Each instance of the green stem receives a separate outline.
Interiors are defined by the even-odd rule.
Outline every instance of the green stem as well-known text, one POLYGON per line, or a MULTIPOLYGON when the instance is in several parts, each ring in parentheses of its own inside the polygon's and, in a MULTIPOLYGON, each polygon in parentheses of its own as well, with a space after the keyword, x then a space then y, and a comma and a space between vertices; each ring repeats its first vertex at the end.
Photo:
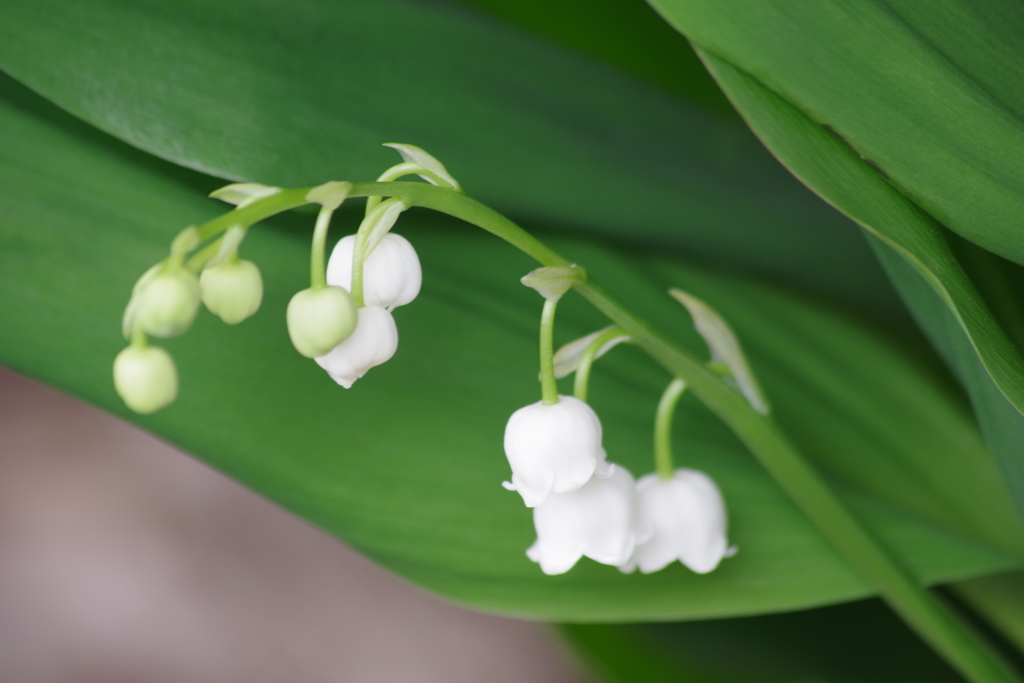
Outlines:
POLYGON ((196 275, 202 270, 206 263, 215 257, 219 251, 223 238, 220 238, 208 244, 193 255, 185 264, 185 268, 196 275))
POLYGON ((671 480, 674 475, 674 468, 671 444, 671 428, 676 406, 687 385, 682 379, 674 378, 663 393, 658 406, 656 414, 654 433, 655 468, 660 480, 671 480))
MULTIPOLYGON (((406 162, 392 167, 388 169, 378 177, 377 182, 379 183, 395 181, 404 176, 413 174, 417 174, 423 171, 422 167, 418 164, 414 162, 406 162)), ((378 206, 383 199, 381 196, 370 196, 367 200, 364 216, 369 216, 372 211, 378 206)))
POLYGON ((315 226, 312 240, 310 276, 312 289, 319 289, 326 287, 325 250, 328 231, 334 209, 324 206, 319 211, 315 226))
POLYGON ((580 356, 575 374, 574 393, 575 398, 585 402, 587 401, 590 374, 593 363, 599 351, 611 340, 624 335, 623 329, 613 326, 601 334, 589 343, 580 356))
POLYGON ((245 207, 228 212, 202 225, 197 228, 201 240, 205 241, 235 225, 247 227, 279 213, 311 203, 306 200, 306 195, 313 187, 286 189, 273 195, 261 199, 245 207))
MULTIPOLYGON (((374 210, 366 215, 358 228, 353 249, 353 264, 352 268, 351 293, 355 305, 359 308, 364 306, 364 263, 367 257, 366 250, 369 238, 376 224, 387 210, 388 206, 384 204, 378 204, 374 210)), ((370 195, 368 201, 377 198, 370 195)))
POLYGON ((131 345, 136 348, 143 349, 147 347, 148 341, 146 334, 137 324, 132 331, 131 340, 131 345))
POLYGON ((542 404, 547 405, 553 405, 559 402, 558 393, 553 364, 553 329, 557 300, 547 299, 544 305, 541 318, 540 331, 540 370, 542 390, 542 404))

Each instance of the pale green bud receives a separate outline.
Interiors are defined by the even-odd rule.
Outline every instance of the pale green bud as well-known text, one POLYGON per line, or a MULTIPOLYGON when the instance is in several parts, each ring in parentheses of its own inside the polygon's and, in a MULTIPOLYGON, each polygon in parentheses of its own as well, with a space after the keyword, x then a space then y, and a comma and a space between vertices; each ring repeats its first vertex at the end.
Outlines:
POLYGON ((293 345, 304 357, 313 358, 326 354, 352 334, 357 321, 357 313, 356 308, 348 292, 340 287, 329 286, 320 288, 303 290, 294 295, 287 308, 287 325, 293 345))
POLYGON ((199 283, 202 302, 211 312, 221 318, 226 324, 233 325, 241 322, 254 314, 260 306, 263 294, 263 285, 259 269, 252 261, 240 260, 233 262, 226 262, 205 269, 201 274, 199 283))
POLYGON ((140 414, 149 414, 167 406, 176 399, 178 388, 178 375, 172 358, 165 348, 130 346, 119 353, 115 360, 113 368, 114 384, 117 392, 129 408, 140 414))
POLYGON ((137 303, 130 304, 134 321, 147 334, 157 337, 166 338, 178 336, 188 330, 195 318, 200 302, 199 284, 196 276, 186 270, 158 273, 144 285, 137 294, 137 303))

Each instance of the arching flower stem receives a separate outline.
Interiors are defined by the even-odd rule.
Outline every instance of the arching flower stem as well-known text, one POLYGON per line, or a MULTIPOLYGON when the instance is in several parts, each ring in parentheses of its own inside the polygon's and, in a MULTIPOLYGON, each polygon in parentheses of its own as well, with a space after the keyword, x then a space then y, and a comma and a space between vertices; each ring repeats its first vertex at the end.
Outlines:
POLYGON ((674 468, 671 443, 671 429, 676 406, 686 388, 686 383, 678 378, 674 378, 664 392, 659 402, 656 414, 654 434, 655 468, 659 478, 664 481, 671 480, 674 476, 674 468))
POLYGON ((588 393, 590 373, 594 362, 600 350, 609 342, 624 335, 623 329, 613 326, 598 336, 589 343, 580 356, 577 368, 575 372, 574 389, 574 395, 577 399, 586 402, 588 393))

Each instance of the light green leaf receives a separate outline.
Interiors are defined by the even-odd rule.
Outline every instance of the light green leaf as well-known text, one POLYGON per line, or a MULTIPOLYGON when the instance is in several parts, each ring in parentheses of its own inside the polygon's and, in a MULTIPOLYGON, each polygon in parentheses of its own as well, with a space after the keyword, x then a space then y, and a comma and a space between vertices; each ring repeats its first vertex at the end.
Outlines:
POLYGON ((944 225, 985 248, 1020 263, 1024 263, 1021 217, 1024 213, 1024 94, 1019 84, 1024 81, 1024 9, 1017 0, 886 0, 821 2, 813 0, 651 0, 653 5, 700 49, 750 76, 797 108, 814 124, 826 127, 908 199, 944 225))
POLYGON ((373 178, 397 159, 381 142, 413 142, 437 156, 477 197, 503 211, 558 227, 671 246, 691 257, 730 264, 818 291, 880 318, 899 308, 877 265, 848 222, 801 188, 740 125, 684 104, 607 67, 598 65, 457 6, 408 0, 219 0, 180 0, 170 5, 161 0, 40 0, 6 6, 0 28, 0 68, 74 114, 144 150, 183 165, 226 178, 290 187, 354 178, 373 178))
MULTIPOLYGON (((651 576, 630 575, 587 561, 562 577, 545 577, 523 554, 534 538, 529 511, 499 484, 509 473, 501 448, 502 425, 513 410, 537 399, 536 332, 539 298, 517 282, 533 264, 506 245, 454 222, 411 211, 397 226, 419 250, 425 273, 421 297, 396 313, 402 342, 398 354, 345 391, 292 349, 284 325, 285 303, 307 282, 310 215, 289 215, 246 238, 247 257, 259 264, 267 287, 261 312, 233 328, 202 312, 189 336, 165 342, 181 370, 181 394, 174 406, 148 417, 132 415, 111 388, 110 362, 122 346, 118 318, 137 275, 163 254, 178 227, 211 218, 223 206, 205 197, 208 182, 107 139, 7 82, 0 114, 0 216, 0 361, 77 394, 156 433, 330 532, 407 578, 451 598, 492 610, 565 620, 698 618, 784 610, 855 598, 869 592, 725 427, 691 397, 684 398, 677 421, 679 462, 711 473, 726 494, 739 555, 704 577, 676 565, 651 576)), ((644 314, 697 349, 702 342, 656 275, 692 291, 727 316, 741 338, 781 422, 835 480, 856 512, 924 582, 945 581, 1015 568, 1024 564, 1023 534, 970 420, 941 388, 881 340, 846 319, 759 283, 705 273, 677 263, 627 260, 608 249, 571 239, 554 244, 644 314)), ((650 426, 665 374, 630 347, 600 361, 590 389, 612 459, 638 474, 651 470, 650 426)), ((573 339, 605 323, 580 298, 568 295, 560 307, 559 341, 573 339)), ((358 211, 342 209, 337 218, 339 233, 358 220, 358 211)))
MULTIPOLYGON (((1017 413, 1024 411, 1024 360, 1013 346, 953 254, 940 225, 914 205, 836 137, 812 121, 799 110, 748 75, 711 54, 703 53, 710 69, 759 136, 798 177, 906 260, 952 313, 958 327, 944 329, 942 334, 963 334, 990 379, 1017 413)), ((1024 513, 1024 474, 1019 451, 1012 449, 994 433, 988 430, 988 439, 1019 508, 1024 513)), ((974 395, 989 390, 989 381, 959 364, 958 370, 974 395)), ((980 414, 993 399, 974 403, 980 414)), ((896 279, 902 289, 908 286, 903 278, 896 279)), ((996 417, 982 416, 983 425, 996 417)))

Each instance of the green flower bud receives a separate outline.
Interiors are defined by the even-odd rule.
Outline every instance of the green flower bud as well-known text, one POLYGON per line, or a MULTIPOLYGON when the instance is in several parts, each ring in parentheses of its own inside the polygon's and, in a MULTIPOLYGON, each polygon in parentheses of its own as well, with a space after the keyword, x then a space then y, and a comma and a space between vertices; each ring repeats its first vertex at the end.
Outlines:
POLYGON ((252 261, 240 260, 233 262, 226 262, 204 269, 199 280, 202 303, 214 314, 221 318, 226 324, 233 325, 241 322, 254 314, 260 306, 263 294, 263 285, 259 269, 252 261))
POLYGON ((351 335, 355 328, 357 317, 356 308, 348 292, 340 287, 328 287, 303 290, 294 295, 289 303, 287 311, 287 325, 291 339, 296 349, 304 356, 311 358, 324 355, 351 335))
POLYGON ((158 273, 139 290, 137 303, 132 311, 135 323, 146 333, 155 337, 168 338, 183 334, 192 325, 200 303, 199 283, 195 275, 186 270, 158 273))
POLYGON ((164 348, 150 346, 142 347, 132 345, 126 348, 116 356, 113 368, 114 383, 117 392, 129 408, 140 414, 149 414, 167 406, 176 399, 178 388, 178 376, 172 357, 164 348))

